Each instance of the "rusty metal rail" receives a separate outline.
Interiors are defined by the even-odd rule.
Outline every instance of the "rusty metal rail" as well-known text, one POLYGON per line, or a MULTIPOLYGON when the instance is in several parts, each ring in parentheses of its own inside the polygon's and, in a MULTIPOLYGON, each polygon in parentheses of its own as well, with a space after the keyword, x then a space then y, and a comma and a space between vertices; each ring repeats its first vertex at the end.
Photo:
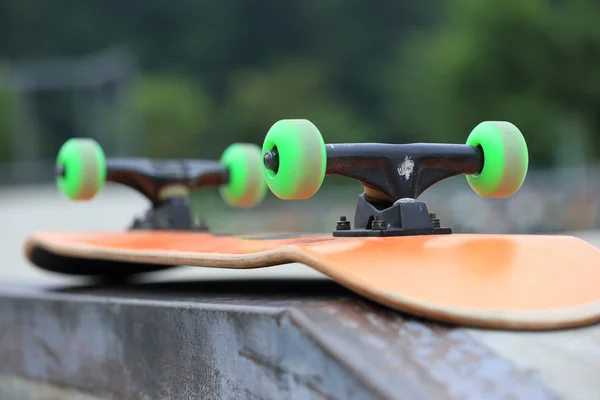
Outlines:
POLYGON ((11 376, 54 385, 101 398, 130 399, 434 399, 548 399, 557 397, 530 373, 493 353, 462 330, 410 319, 360 299, 332 282, 320 280, 278 280, 211 281, 139 284, 134 286, 56 288, 0 286, 0 376, 11 376))

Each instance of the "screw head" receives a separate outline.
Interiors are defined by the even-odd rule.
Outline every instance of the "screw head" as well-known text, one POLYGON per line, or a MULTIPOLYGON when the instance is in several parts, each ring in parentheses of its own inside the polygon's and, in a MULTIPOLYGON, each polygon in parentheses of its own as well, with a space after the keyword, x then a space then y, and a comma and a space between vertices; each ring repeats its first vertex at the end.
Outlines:
POLYGON ((266 152, 263 157, 263 163, 265 167, 269 170, 276 172, 278 171, 279 165, 279 157, 278 152, 276 147, 271 150, 266 152))
POLYGON ((271 169, 273 165, 273 157, 271 152, 269 151, 265 153, 263 159, 264 165, 267 169, 271 169))
POLYGON ((337 222, 336 226, 336 230, 349 230, 351 229, 351 225, 349 221, 348 222, 346 216, 341 216, 339 221, 337 222))
POLYGON ((382 215, 375 215, 372 224, 372 229, 375 230, 383 230, 387 229, 387 224, 382 215))

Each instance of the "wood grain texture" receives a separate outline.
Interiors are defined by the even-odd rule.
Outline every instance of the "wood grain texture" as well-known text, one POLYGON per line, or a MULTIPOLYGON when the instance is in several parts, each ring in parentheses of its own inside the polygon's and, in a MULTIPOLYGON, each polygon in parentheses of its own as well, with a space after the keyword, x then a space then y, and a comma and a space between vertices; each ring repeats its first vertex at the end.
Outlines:
POLYGON ((569 236, 517 235, 451 235, 379 238, 337 238, 327 235, 276 238, 258 235, 241 237, 231 236, 214 236, 206 233, 137 231, 116 233, 39 233, 32 236, 26 244, 26 254, 31 261, 35 249, 76 258, 162 265, 184 265, 241 269, 264 267, 293 262, 299 262, 310 266, 351 290, 379 303, 404 312, 442 322, 484 328, 530 330, 567 328, 596 323, 600 317, 600 251, 582 240, 569 236))

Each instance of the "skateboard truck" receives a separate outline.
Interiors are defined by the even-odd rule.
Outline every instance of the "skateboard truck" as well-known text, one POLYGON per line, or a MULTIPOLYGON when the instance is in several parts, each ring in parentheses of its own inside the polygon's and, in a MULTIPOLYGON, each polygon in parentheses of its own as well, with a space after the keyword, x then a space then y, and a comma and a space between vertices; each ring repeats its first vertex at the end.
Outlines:
POLYGON ((440 221, 434 213, 430 213, 425 203, 416 200, 424 191, 442 180, 462 174, 466 175, 470 185, 480 195, 486 197, 507 197, 515 193, 523 183, 528 167, 527 147, 522 135, 514 125, 506 122, 483 122, 474 129, 465 144, 437 144, 423 143, 401 144, 364 143, 350 144, 325 144, 319 130, 307 120, 284 120, 276 123, 268 133, 263 146, 263 163, 266 170, 267 183, 276 196, 283 199, 307 199, 319 190, 325 175, 337 175, 355 179, 363 185, 364 191, 359 197, 356 207, 353 227, 344 215, 337 223, 332 235, 344 237, 424 235, 433 234, 451 234, 453 229, 441 226, 440 221))
POLYGON ((69 198, 76 200, 89 200, 97 194, 105 182, 113 182, 127 186, 137 191, 150 201, 151 206, 143 216, 135 219, 128 228, 132 230, 165 230, 208 231, 209 227, 202 218, 195 219, 190 206, 189 195, 193 190, 210 187, 218 188, 221 195, 230 206, 251 207, 262 201, 266 192, 266 185, 262 179, 260 167, 261 161, 259 147, 249 144, 235 144, 229 147, 219 161, 203 160, 153 160, 141 158, 106 159, 102 150, 95 141, 88 139, 70 139, 62 147, 57 160, 57 183, 62 192, 69 198))
POLYGON ((354 218, 354 229, 345 226, 341 229, 336 228, 332 235, 341 237, 380 236, 399 236, 452 233, 451 228, 441 227, 439 220, 431 215, 426 204, 416 200, 421 193, 441 180, 464 173, 479 173, 483 164, 483 155, 480 148, 466 145, 436 144, 407 144, 389 145, 383 144, 333 145, 326 145, 327 157, 327 166, 326 175, 339 175, 355 179, 363 183, 364 193, 359 195, 354 218))
MULTIPOLYGON (((203 220, 195 221, 189 202, 189 194, 194 189, 205 187, 216 187, 228 182, 228 169, 217 161, 189 160, 176 160, 122 159, 106 159, 106 181, 121 184, 137 191, 149 200, 151 205, 144 216, 135 218, 129 228, 133 230, 180 230, 207 231, 209 228, 203 220)), ((68 172, 66 165, 58 165, 57 170, 59 177, 65 178, 68 172)))

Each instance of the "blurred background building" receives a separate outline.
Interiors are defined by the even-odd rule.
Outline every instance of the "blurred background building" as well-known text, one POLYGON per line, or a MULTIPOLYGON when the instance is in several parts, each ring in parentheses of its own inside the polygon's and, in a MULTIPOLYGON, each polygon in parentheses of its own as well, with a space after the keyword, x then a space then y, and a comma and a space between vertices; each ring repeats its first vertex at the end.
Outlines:
MULTIPOLYGON (((522 191, 510 199, 484 200, 473 193, 463 177, 453 178, 423 194, 431 209, 457 231, 531 233, 597 229, 600 140, 600 43, 599 2, 578 0, 542 0, 494 2, 413 0, 377 2, 365 0, 291 1, 125 0, 115 1, 22 0, 0 3, 0 183, 2 190, 18 191, 24 185, 52 185, 54 158, 61 144, 70 137, 94 137, 110 156, 218 158, 229 143, 243 141, 260 144, 272 124, 282 118, 308 118, 318 126, 327 142, 464 142, 472 128, 484 120, 508 120, 521 128, 530 148, 530 171, 522 191)), ((327 179, 320 194, 308 202, 282 202, 270 195, 266 203, 252 211, 231 211, 219 202, 213 190, 196 194, 196 207, 220 230, 279 230, 330 231, 341 214, 352 216, 360 185, 343 179, 327 179)))

